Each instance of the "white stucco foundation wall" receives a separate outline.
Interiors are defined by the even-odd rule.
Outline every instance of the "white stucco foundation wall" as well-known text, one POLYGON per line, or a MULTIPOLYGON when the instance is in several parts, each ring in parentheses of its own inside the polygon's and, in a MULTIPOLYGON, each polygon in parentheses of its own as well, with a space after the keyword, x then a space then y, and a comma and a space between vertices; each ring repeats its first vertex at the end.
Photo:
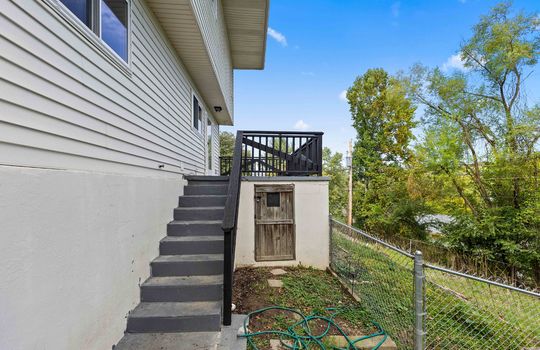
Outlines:
POLYGON ((324 269, 329 266, 329 226, 328 177, 282 177, 266 178, 246 177, 241 184, 235 262, 236 267, 247 266, 289 266, 300 265, 324 269), (296 260, 255 262, 255 196, 254 187, 261 184, 294 184, 295 243, 296 253, 296 260))
POLYGON ((149 275, 149 262, 158 255, 158 242, 166 233, 166 225, 172 218, 172 212, 183 189, 181 175, 157 172, 145 176, 104 174, 77 171, 55 170, 0 166, 0 254, 2 265, 0 272, 0 349, 18 350, 23 349, 74 349, 97 350, 110 349, 123 335, 126 325, 126 316, 139 302, 139 286, 149 275))

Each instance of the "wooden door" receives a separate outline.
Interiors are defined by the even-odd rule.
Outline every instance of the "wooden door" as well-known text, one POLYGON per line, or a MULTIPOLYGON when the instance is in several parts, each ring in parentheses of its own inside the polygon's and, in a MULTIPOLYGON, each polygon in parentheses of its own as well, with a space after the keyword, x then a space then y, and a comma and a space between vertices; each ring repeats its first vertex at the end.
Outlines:
POLYGON ((294 185, 289 184, 285 185, 255 185, 255 261, 268 261, 291 260, 295 260, 295 234, 294 211, 294 185))

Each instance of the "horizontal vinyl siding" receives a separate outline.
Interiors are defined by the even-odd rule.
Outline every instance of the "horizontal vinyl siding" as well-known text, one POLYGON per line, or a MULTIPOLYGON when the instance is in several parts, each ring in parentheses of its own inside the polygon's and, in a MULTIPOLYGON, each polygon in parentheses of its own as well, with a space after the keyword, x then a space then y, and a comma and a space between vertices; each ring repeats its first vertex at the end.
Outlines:
POLYGON ((233 113, 233 79, 232 60, 230 54, 229 42, 227 32, 221 0, 191 0, 198 22, 201 27, 202 34, 208 50, 212 64, 217 76, 220 87, 223 92, 226 103, 232 117, 233 113), (215 11, 214 6, 217 6, 217 14, 215 11))
POLYGON ((16 1, 0 0, 0 123, 0 149, 10 152, 0 152, 0 164, 109 171, 122 171, 126 165, 133 171, 155 169, 161 164, 165 165, 164 170, 177 173, 204 173, 204 141, 202 136, 192 128, 191 112, 192 86, 189 76, 143 0, 131 0, 131 74, 127 74, 117 67, 66 21, 40 1, 16 1))

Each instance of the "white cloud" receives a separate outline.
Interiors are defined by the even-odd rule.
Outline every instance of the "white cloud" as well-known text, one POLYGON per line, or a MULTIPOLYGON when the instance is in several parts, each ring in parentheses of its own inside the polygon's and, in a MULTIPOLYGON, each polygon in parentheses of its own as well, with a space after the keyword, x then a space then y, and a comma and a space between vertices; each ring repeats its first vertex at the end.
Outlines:
POLYGON ((465 62, 461 59, 461 55, 462 54, 458 53, 449 57, 446 62, 442 64, 441 69, 445 72, 447 72, 451 70, 459 70, 464 72, 468 70, 468 69, 464 64, 465 62))
POLYGON ((400 13, 400 5, 401 5, 399 1, 398 2, 394 2, 391 6, 391 13, 394 18, 395 18, 399 17, 400 13))
POLYGON ((294 128, 296 130, 307 130, 309 127, 309 125, 302 120, 299 120, 295 123, 294 128))
POLYGON ((339 95, 339 99, 343 101, 347 102, 347 90, 343 90, 339 95))
POLYGON ((277 31, 270 27, 268 27, 268 35, 279 43, 283 46, 287 46, 287 40, 285 36, 281 33, 277 31))

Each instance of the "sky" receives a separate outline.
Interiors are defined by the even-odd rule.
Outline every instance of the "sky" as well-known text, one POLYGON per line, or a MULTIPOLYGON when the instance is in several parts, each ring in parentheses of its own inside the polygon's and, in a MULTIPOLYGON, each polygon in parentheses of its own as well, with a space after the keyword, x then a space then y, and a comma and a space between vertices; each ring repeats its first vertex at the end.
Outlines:
MULTIPOLYGON (((408 70, 416 62, 432 67, 438 66, 447 71, 462 68, 458 54, 460 44, 471 36, 473 25, 497 2, 489 0, 404 0, 400 1, 374 0, 271 0, 265 69, 251 71, 235 70, 235 127, 222 127, 224 131, 245 130, 299 130, 324 132, 323 143, 334 151, 346 152, 348 140, 355 137, 348 105, 344 97, 344 91, 369 68, 383 68, 391 73, 408 70)), ((535 102, 540 102, 540 73, 535 72, 529 77, 527 98, 535 102)), ((531 12, 540 12, 540 0, 515 0, 513 8, 531 12)))

